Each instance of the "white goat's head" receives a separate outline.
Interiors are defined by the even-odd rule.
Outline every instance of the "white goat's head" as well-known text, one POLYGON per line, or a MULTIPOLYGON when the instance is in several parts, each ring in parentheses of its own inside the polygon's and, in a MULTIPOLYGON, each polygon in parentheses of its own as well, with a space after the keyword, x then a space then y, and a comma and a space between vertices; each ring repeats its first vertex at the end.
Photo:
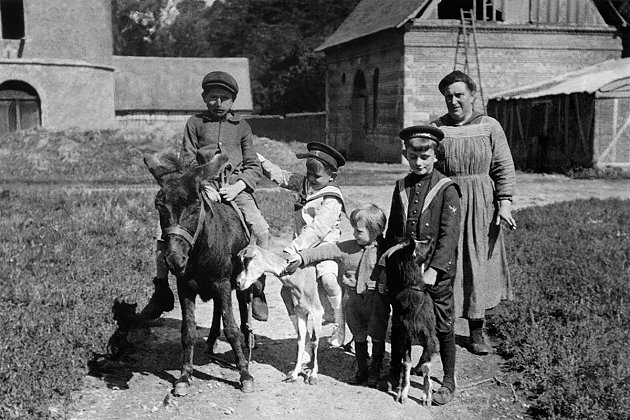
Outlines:
POLYGON ((238 257, 241 263, 242 269, 236 279, 237 285, 240 290, 245 290, 248 288, 265 273, 270 273, 279 276, 286 267, 286 262, 282 257, 270 251, 261 248, 255 244, 251 244, 239 252, 238 257))

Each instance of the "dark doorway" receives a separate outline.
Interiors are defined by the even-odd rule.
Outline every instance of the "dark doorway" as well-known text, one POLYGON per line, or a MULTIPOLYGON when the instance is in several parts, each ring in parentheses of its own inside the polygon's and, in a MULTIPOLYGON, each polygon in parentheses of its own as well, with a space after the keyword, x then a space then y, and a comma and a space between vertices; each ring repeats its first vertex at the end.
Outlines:
POLYGON ((2 27, 2 39, 21 39, 25 37, 23 0, 0 0, 0 15, 2 27))
POLYGON ((364 150, 367 131, 367 124, 368 100, 366 80, 363 71, 359 70, 356 73, 354 78, 352 100, 351 106, 352 114, 352 130, 351 141, 348 153, 348 158, 352 160, 363 160, 364 156, 364 150))
POLYGON ((33 87, 23 82, 17 81, 10 81, 0 84, 0 135, 2 135, 20 130, 37 127, 41 125, 40 101, 37 93, 33 87))

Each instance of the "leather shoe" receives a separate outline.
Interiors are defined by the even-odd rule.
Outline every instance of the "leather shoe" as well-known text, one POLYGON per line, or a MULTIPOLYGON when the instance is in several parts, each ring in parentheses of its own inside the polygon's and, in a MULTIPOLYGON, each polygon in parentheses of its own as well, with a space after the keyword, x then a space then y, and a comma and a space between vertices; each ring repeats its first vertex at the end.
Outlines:
POLYGON ((155 290, 145 308, 141 311, 140 316, 142 319, 149 320, 154 320, 160 317, 162 313, 171 311, 174 307, 174 296, 169 287, 167 279, 154 278, 153 282, 155 286, 155 290))
POLYGON ((362 385, 366 383, 368 380, 369 374, 368 370, 364 372, 357 372, 354 376, 347 380, 347 383, 351 385, 362 385))
POLYGON ((454 397, 454 392, 449 388, 445 386, 441 386, 437 391, 433 393, 433 397, 432 400, 433 404, 439 406, 444 405, 452 401, 454 397))
POLYGON ((265 296, 263 292, 259 292, 261 293, 257 296, 253 296, 252 301, 252 316, 255 320, 263 322, 268 320, 268 308, 265 296))
POLYGON ((486 355, 490 353, 491 349, 486 343, 482 341, 483 342, 471 342, 469 345, 469 351, 474 354, 477 355, 486 355))

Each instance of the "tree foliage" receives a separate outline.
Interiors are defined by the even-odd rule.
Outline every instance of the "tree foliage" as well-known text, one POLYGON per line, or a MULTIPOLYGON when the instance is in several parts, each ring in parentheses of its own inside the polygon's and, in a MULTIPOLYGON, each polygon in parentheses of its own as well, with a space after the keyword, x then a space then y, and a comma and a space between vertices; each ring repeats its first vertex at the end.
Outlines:
POLYGON ((112 0, 115 22, 116 53, 124 55, 146 55, 196 57, 247 57, 250 62, 250 71, 255 111, 262 113, 281 113, 323 110, 325 101, 325 67, 323 54, 314 52, 315 48, 339 26, 360 0, 216 0, 210 6, 205 0, 181 0, 176 3, 177 15, 171 22, 163 19, 172 3, 167 0, 112 0))

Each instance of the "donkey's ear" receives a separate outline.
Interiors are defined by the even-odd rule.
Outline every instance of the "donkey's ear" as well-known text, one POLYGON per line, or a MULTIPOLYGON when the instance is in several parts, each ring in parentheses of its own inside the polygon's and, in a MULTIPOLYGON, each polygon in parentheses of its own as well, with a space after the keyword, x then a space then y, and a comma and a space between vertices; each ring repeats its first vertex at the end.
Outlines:
POLYGON ((162 185, 162 176, 177 171, 176 156, 169 152, 159 152, 154 154, 146 154, 143 159, 145 164, 150 172, 159 184, 162 185))
POLYGON ((221 153, 215 155, 211 158, 209 162, 199 166, 195 170, 195 174, 197 178, 205 180, 210 180, 215 177, 221 168, 228 160, 228 155, 221 153))

